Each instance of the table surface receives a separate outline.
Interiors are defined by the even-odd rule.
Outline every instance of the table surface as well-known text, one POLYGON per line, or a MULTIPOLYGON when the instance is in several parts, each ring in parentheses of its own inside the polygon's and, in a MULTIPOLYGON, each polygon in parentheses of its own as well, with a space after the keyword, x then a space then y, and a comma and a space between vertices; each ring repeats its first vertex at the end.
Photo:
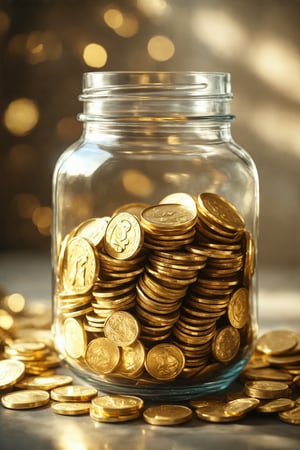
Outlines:
MULTIPOLYGON (((201 421, 196 418, 184 425, 168 427, 153 426, 145 423, 142 419, 121 424, 108 424, 95 422, 88 416, 75 417, 56 415, 47 407, 24 411, 10 410, 0 406, 0 450, 9 450, 27 449, 34 450, 92 450, 96 449, 107 450, 187 450, 191 449, 212 450, 220 447, 224 450, 235 448, 246 450, 273 449, 299 450, 300 440, 300 426, 283 423, 273 415, 250 414, 242 421, 224 424, 214 424, 201 421)), ((300 332, 300 285, 299 268, 287 269, 270 269, 259 269, 259 301, 258 305, 260 334, 271 329, 288 329, 300 332)), ((0 253, 0 287, 8 293, 20 292, 25 296, 32 310, 47 317, 51 310, 51 275, 50 260, 48 255, 0 253)))

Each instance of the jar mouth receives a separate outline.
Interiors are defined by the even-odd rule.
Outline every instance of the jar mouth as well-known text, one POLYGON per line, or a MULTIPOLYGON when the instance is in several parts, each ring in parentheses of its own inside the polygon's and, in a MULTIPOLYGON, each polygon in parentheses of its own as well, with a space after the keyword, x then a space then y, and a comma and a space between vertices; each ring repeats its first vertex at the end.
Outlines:
POLYGON ((88 72, 83 74, 83 90, 79 98, 84 104, 83 113, 78 116, 79 120, 88 121, 125 119, 130 120, 147 120, 149 117, 164 120, 168 118, 179 120, 187 120, 187 118, 197 118, 218 117, 227 120, 231 120, 230 109, 230 103, 232 96, 230 74, 225 72, 203 72, 181 71, 166 72, 158 71, 106 71, 102 72, 88 72))

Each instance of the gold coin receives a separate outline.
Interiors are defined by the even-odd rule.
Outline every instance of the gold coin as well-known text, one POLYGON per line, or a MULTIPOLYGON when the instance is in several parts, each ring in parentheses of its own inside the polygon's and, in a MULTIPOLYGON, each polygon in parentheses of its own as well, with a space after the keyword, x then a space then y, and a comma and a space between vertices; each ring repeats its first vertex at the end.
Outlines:
POLYGON ((230 326, 227 326, 217 331, 217 332, 213 339, 212 346, 212 351, 214 356, 218 361, 226 364, 230 362, 234 359, 238 352, 240 347, 240 335, 237 329, 230 326))
POLYGON ((120 358, 120 352, 118 346, 105 337, 100 337, 90 341, 87 347, 85 358, 86 362, 90 369, 99 374, 107 374, 113 372, 117 366, 119 362, 120 358))
POLYGON ((39 390, 22 390, 11 392, 1 397, 1 402, 4 407, 11 409, 27 409, 36 408, 48 404, 50 399, 50 395, 47 391, 39 390))
POLYGON ((281 420, 287 423, 293 424, 300 425, 300 406, 295 406, 297 407, 279 413, 278 416, 280 419, 281 420))
POLYGON ((146 208, 150 206, 149 204, 140 202, 131 202, 133 203, 128 203, 121 206, 114 211, 112 215, 114 216, 119 213, 124 212, 130 213, 138 218, 140 218, 142 211, 146 208))
POLYGON ((244 252, 245 256, 244 268, 243 277, 243 284, 248 287, 255 270, 255 250, 254 241, 250 233, 246 230, 244 233, 244 238, 245 242, 244 244, 245 248, 244 252))
POLYGON ((207 192, 198 195, 198 205, 200 209, 207 218, 221 227, 226 229, 232 232, 241 231, 245 228, 245 223, 243 218, 235 207, 228 201, 222 197, 216 194, 207 192))
POLYGON ((296 346, 298 342, 298 338, 296 333, 285 330, 273 330, 266 333, 258 338, 256 342, 256 350, 257 350, 265 354, 272 355, 279 355, 287 352, 291 350, 296 346))
POLYGON ((128 414, 114 415, 108 414, 91 406, 90 411, 90 417, 94 420, 98 422, 111 423, 120 423, 134 420, 139 418, 141 413, 140 411, 137 411, 133 413, 128 414))
POLYGON ((235 328, 241 329, 246 325, 249 319, 249 313, 250 315, 249 306, 249 293, 247 289, 243 288, 239 288, 233 292, 228 305, 228 318, 231 325, 235 328))
POLYGON ((100 218, 92 218, 85 221, 80 224, 74 231, 73 236, 78 236, 82 237, 86 239, 90 242, 96 247, 100 245, 104 237, 108 222, 112 219, 109 217, 102 217, 100 218))
POLYGON ((192 411, 189 407, 180 405, 170 404, 171 405, 165 404, 161 405, 149 407, 143 412, 143 417, 146 422, 153 425, 165 426, 182 424, 192 419, 193 415, 192 411))
POLYGON ((158 380, 167 381, 175 379, 181 373, 183 369, 185 364, 185 360, 183 352, 179 349, 176 345, 167 343, 162 343, 156 345, 149 350, 146 357, 145 364, 146 369, 149 374, 154 378, 158 380))
POLYGON ((65 375, 58 375, 54 374, 49 376, 34 376, 25 378, 16 384, 16 387, 24 389, 31 389, 50 390, 60 386, 71 384, 73 380, 71 376, 65 375))
POLYGON ((130 377, 135 377, 141 374, 144 367, 145 355, 145 349, 141 341, 137 340, 136 342, 129 346, 122 347, 121 352, 120 361, 117 367, 117 372, 123 375, 130 377))
POLYGON ((99 270, 99 260, 94 247, 89 241, 79 236, 77 236, 69 240, 66 248, 64 260, 63 281, 64 287, 67 292, 82 294, 89 292, 92 288, 97 278, 99 270))
POLYGON ((113 395, 104 395, 96 397, 92 400, 92 405, 94 409, 98 410, 107 414, 120 416, 119 415, 134 413, 142 409, 144 404, 143 400, 139 397, 127 395, 119 395, 115 394, 113 395))
POLYGON ((154 232, 160 232, 169 231, 174 233, 178 231, 183 229, 186 231, 194 226, 196 218, 196 213, 192 211, 184 206, 179 204, 158 204, 145 209, 142 213, 141 218, 141 223, 145 228, 147 230, 154 232))
POLYGON ((107 226, 104 241, 104 247, 107 253, 114 258, 122 260, 126 260, 134 257, 138 254, 142 247, 143 241, 143 231, 137 218, 133 215, 126 212, 123 212, 116 215, 112 218, 107 226))
POLYGON ((79 385, 71 385, 69 386, 64 386, 58 387, 52 390, 51 391, 51 399, 60 402, 87 402, 93 398, 97 396, 97 391, 94 387, 79 385))
POLYGON ((77 359, 83 356, 85 353, 87 345, 87 337, 81 321, 74 318, 67 318, 64 322, 63 328, 64 346, 67 353, 70 357, 77 359))
POLYGON ((104 325, 104 336, 116 345, 121 347, 125 347, 130 345, 134 343, 138 338, 140 333, 140 326, 137 320, 133 315, 126 311, 116 311, 109 316, 106 321, 104 325))
POLYGON ((79 415, 88 414, 90 410, 91 404, 90 402, 57 402, 51 404, 51 410, 55 413, 61 415, 68 415, 72 416, 79 415))
POLYGON ((245 394, 250 397, 254 397, 260 399, 274 399, 286 396, 289 392, 289 387, 287 383, 276 381, 259 380, 257 381, 250 381, 245 383, 244 390, 245 394))
POLYGON ((25 365, 23 362, 11 359, 5 359, 0 362, 0 390, 8 388, 16 384, 20 380, 22 379, 25 373, 25 365))
POLYGON ((244 371, 242 373, 243 376, 249 380, 262 380, 279 381, 283 381, 288 383, 292 381, 293 378, 291 374, 272 368, 268 367, 256 368, 248 368, 246 367, 244 371))
POLYGON ((224 407, 224 412, 234 416, 238 416, 243 415, 248 412, 258 407, 260 403, 260 400, 255 398, 247 398, 243 397, 245 398, 240 398, 234 399, 226 403, 224 407))
POLYGON ((276 398, 278 399, 271 400, 263 403, 258 406, 257 411, 264 413, 272 413, 284 411, 288 410, 294 407, 295 405, 295 401, 289 398, 276 398))
POLYGON ((226 410, 226 403, 220 403, 213 402, 213 403, 195 410, 197 417, 201 420, 218 423, 219 422, 221 423, 232 422, 243 419, 246 414, 232 414, 226 410))
POLYGON ((177 193, 173 193, 166 196, 158 203, 163 204, 167 203, 176 204, 180 204, 191 210, 194 214, 197 214, 197 209, 196 204, 194 198, 190 195, 186 193, 179 192, 177 193))

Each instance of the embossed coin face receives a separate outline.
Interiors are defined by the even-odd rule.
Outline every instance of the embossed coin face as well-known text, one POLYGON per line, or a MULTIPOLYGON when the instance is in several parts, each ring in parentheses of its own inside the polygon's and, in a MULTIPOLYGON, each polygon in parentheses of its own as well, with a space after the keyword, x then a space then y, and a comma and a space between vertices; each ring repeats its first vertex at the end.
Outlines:
POLYGON ((77 402, 81 401, 86 402, 90 400, 95 397, 96 397, 97 393, 96 389, 90 386, 76 385, 71 385, 69 386, 63 386, 56 388, 51 391, 51 399, 56 401, 65 402, 69 401, 70 402, 77 402))
POLYGON ((257 408, 258 412, 268 413, 272 413, 284 411, 288 410, 294 407, 295 405, 295 401, 289 398, 279 398, 277 399, 271 400, 264 403, 257 408))
POLYGON ((1 401, 2 405, 7 408, 12 409, 27 409, 36 408, 47 404, 50 400, 50 396, 47 391, 39 390, 21 390, 12 392, 2 396, 1 401))
POLYGON ((280 412, 278 415, 281 420, 287 423, 300 425, 300 406, 296 406, 295 408, 290 409, 286 411, 280 412))
POLYGON ((63 330, 65 349, 69 356, 73 358, 79 358, 85 354, 87 343, 87 337, 81 321, 74 318, 67 318, 64 323, 63 330))
POLYGON ((104 334, 106 338, 107 338, 116 345, 122 347, 128 346, 134 343, 137 339, 140 333, 140 327, 138 322, 133 315, 126 311, 116 311, 108 317, 105 323, 104 328, 104 334))
POLYGON ((175 379, 182 371, 184 367, 185 361, 184 355, 180 349, 176 345, 165 343, 155 345, 149 350, 147 354, 145 364, 147 372, 156 379, 166 381, 175 379))
POLYGON ((143 416, 144 420, 148 423, 154 425, 166 426, 171 425, 176 425, 184 423, 192 419, 193 412, 189 407, 180 405, 166 404, 154 406, 148 408, 144 411, 143 416))
POLYGON ((120 358, 120 352, 118 346, 105 337, 98 337, 100 338, 93 339, 88 345, 85 357, 87 363, 91 370, 97 373, 102 374, 107 374, 113 372, 117 366, 119 362, 120 358))
POLYGON ((96 397, 92 401, 92 405, 97 408, 100 408, 100 410, 107 413, 116 415, 133 413, 139 410, 141 410, 144 404, 143 400, 139 397, 127 395, 118 395, 105 395, 96 397))
POLYGON ((226 410, 226 404, 219 403, 215 403, 196 409, 196 414, 199 419, 210 422, 233 422, 242 419, 246 415, 242 413, 236 414, 232 414, 226 410))
POLYGON ((132 376, 134 377, 140 374, 144 366, 145 354, 145 349, 141 341, 137 340, 137 341, 129 346, 121 347, 121 355, 119 364, 117 368, 118 373, 126 375, 130 377, 132 376))
POLYGON ((212 350, 215 358, 219 361, 223 363, 228 363, 234 359, 238 352, 240 347, 240 335, 237 329, 230 326, 226 326, 218 331, 214 338, 212 345, 212 350))
POLYGON ((197 214, 197 209, 195 201, 191 195, 185 193, 179 192, 177 193, 173 193, 166 196, 160 201, 160 204, 164 204, 168 203, 175 204, 180 204, 191 210, 194 214, 197 214))
POLYGON ((67 385, 72 383, 72 377, 67 375, 61 375, 53 374, 55 375, 43 376, 35 376, 27 377, 16 384, 17 388, 30 389, 50 390, 60 386, 67 385))
POLYGON ((279 355, 287 352, 293 349, 297 345, 298 341, 297 334, 286 330, 274 330, 269 332, 268 332, 263 335, 259 337, 256 343, 256 349, 261 352, 270 355, 279 355))
POLYGON ((25 373, 25 366, 23 362, 11 359, 7 359, 0 361, 0 389, 5 389, 12 386, 17 383, 21 379, 22 379, 25 373))
POLYGON ((228 307, 228 318, 231 325, 235 328, 241 329, 246 325, 249 319, 249 293, 247 289, 243 288, 238 288, 232 295, 229 302, 228 307))
POLYGON ((107 225, 104 241, 104 247, 107 253, 114 258, 122 260, 130 259, 137 255, 141 248, 143 243, 143 231, 137 218, 132 214, 125 212, 121 212, 114 216, 107 225))
POLYGON ((149 207, 144 210, 141 215, 142 223, 147 229, 159 231, 170 230, 174 230, 183 228, 186 231, 194 225, 196 217, 196 213, 184 206, 179 204, 161 204, 149 207))
POLYGON ((70 293, 83 294, 89 292, 92 288, 97 278, 99 270, 99 261, 95 249, 91 243, 85 239, 79 236, 73 238, 69 241, 65 252, 64 261, 63 282, 65 290, 70 293))
POLYGON ((236 416, 244 415, 246 413, 254 409, 258 406, 260 402, 259 399, 253 398, 249 398, 243 397, 245 398, 239 398, 232 400, 225 404, 224 411, 226 413, 236 416))
POLYGON ((244 391, 247 396, 262 399, 274 399, 287 396, 289 391, 289 387, 287 383, 276 381, 259 380, 257 381, 250 381, 246 383, 244 387, 244 391))

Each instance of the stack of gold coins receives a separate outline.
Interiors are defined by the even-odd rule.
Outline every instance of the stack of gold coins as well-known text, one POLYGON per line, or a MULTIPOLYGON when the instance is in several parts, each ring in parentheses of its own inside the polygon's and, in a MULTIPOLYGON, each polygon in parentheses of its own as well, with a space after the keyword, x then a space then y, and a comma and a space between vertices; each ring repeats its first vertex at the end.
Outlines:
POLYGON ((135 396, 121 395, 104 395, 93 398, 91 404, 90 415, 92 419, 98 422, 122 422, 134 420, 140 417, 144 402, 141 398, 135 396))

